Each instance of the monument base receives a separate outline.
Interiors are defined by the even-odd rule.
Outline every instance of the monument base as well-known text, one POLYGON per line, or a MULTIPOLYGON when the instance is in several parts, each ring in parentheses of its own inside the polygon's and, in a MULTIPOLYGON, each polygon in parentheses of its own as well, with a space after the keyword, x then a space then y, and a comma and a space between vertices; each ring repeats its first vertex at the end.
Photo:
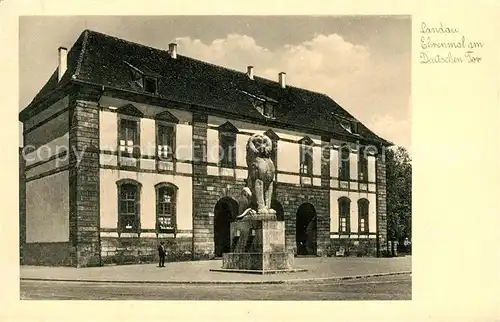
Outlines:
POLYGON ((212 269, 212 271, 263 274, 269 274, 293 272, 306 271, 303 269, 293 269, 294 253, 285 249, 285 227, 283 221, 278 221, 274 218, 275 214, 266 214, 265 219, 259 217, 265 214, 256 214, 248 216, 239 221, 233 222, 230 227, 231 243, 231 253, 223 253, 223 263, 221 269, 212 269))
POLYGON ((286 252, 267 252, 265 253, 227 253, 223 254, 223 269, 231 269, 254 270, 288 270, 292 268, 293 258, 293 254, 286 252))
POLYGON ((289 273, 304 272, 308 270, 306 269, 293 269, 271 270, 255 270, 233 269, 226 269, 222 268, 220 269, 210 269, 210 271, 218 272, 237 273, 256 274, 261 275, 278 274, 289 273))

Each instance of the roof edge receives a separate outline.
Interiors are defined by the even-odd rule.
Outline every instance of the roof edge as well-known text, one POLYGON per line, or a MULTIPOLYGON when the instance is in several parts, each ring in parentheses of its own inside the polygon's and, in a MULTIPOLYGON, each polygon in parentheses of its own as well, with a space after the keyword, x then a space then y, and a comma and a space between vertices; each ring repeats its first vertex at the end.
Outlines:
POLYGON ((36 100, 37 101, 32 101, 29 105, 18 113, 18 121, 23 122, 27 121, 30 118, 40 112, 38 109, 53 98, 58 96, 57 94, 63 93, 68 94, 69 88, 75 84, 69 81, 62 84, 55 89, 49 92, 42 97, 36 100))
POLYGON ((83 35, 82 48, 80 51, 77 63, 74 74, 70 77, 73 78, 74 78, 78 76, 79 75, 82 64, 86 50, 87 45, 88 43, 89 33, 92 32, 88 29, 85 29, 82 33, 83 35))

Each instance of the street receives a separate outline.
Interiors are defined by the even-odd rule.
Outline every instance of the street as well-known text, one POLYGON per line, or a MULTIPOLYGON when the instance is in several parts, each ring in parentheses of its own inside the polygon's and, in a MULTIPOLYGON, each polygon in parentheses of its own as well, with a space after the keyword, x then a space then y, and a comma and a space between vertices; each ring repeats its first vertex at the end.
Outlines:
POLYGON ((21 281, 20 288, 21 299, 100 300, 411 300, 411 275, 404 275, 375 277, 338 281, 316 281, 296 283, 243 285, 239 284, 191 284, 173 285, 169 284, 109 283, 63 282, 39 281, 21 281))

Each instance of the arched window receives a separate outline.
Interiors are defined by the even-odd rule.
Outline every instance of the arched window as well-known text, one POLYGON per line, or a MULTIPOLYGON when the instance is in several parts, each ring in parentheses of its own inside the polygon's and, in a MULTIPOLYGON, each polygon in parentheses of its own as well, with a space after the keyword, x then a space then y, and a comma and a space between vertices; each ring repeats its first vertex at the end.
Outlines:
POLYGON ((338 199, 339 215, 339 233, 350 233, 350 201, 351 200, 346 197, 342 197, 338 199))
POLYGON ((161 183, 156 186, 156 206, 157 228, 157 232, 173 232, 176 228, 176 214, 177 196, 177 192, 178 188, 174 185, 169 183, 161 183))
POLYGON ((129 179, 123 179, 117 182, 118 198, 118 232, 127 232, 138 233, 140 229, 140 193, 141 185, 139 182, 129 179))
POLYGON ((369 232, 368 218, 369 214, 369 201, 366 199, 362 199, 358 200, 358 232, 361 233, 365 233, 369 232))

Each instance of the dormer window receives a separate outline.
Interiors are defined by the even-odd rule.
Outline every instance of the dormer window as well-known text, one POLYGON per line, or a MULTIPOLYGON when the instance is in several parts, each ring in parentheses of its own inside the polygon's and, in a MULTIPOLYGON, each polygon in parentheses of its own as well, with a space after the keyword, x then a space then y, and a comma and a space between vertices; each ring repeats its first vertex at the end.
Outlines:
POLYGON ((146 76, 144 76, 143 81, 144 86, 144 90, 149 93, 156 94, 157 92, 157 79, 152 77, 146 76))
POLYGON ((256 95, 240 90, 240 92, 246 95, 248 99, 256 110, 265 117, 272 118, 276 117, 276 104, 279 102, 272 98, 262 95, 256 95))
POLYGON ((351 123, 351 131, 353 134, 357 134, 359 133, 358 128, 358 122, 354 121, 352 122, 351 123))
POLYGON ((275 109, 274 104, 270 103, 271 102, 266 102, 264 106, 264 108, 263 112, 264 116, 269 117, 271 118, 275 116, 275 109))
POLYGON ((124 61, 124 62, 130 69, 131 74, 131 78, 138 88, 140 88, 146 92, 152 94, 157 94, 158 86, 158 79, 159 75, 152 71, 144 67, 139 68, 135 66, 128 62, 124 61))
POLYGON ((265 104, 266 106, 265 101, 259 99, 255 99, 254 102, 254 104, 255 108, 260 112, 258 113, 264 114, 265 104))
POLYGON ((340 125, 347 131, 352 134, 358 134, 358 122, 355 120, 340 119, 340 125))
POLYGON ((350 122, 346 120, 342 120, 340 123, 340 124, 344 129, 350 133, 352 133, 352 131, 351 122, 350 122))

